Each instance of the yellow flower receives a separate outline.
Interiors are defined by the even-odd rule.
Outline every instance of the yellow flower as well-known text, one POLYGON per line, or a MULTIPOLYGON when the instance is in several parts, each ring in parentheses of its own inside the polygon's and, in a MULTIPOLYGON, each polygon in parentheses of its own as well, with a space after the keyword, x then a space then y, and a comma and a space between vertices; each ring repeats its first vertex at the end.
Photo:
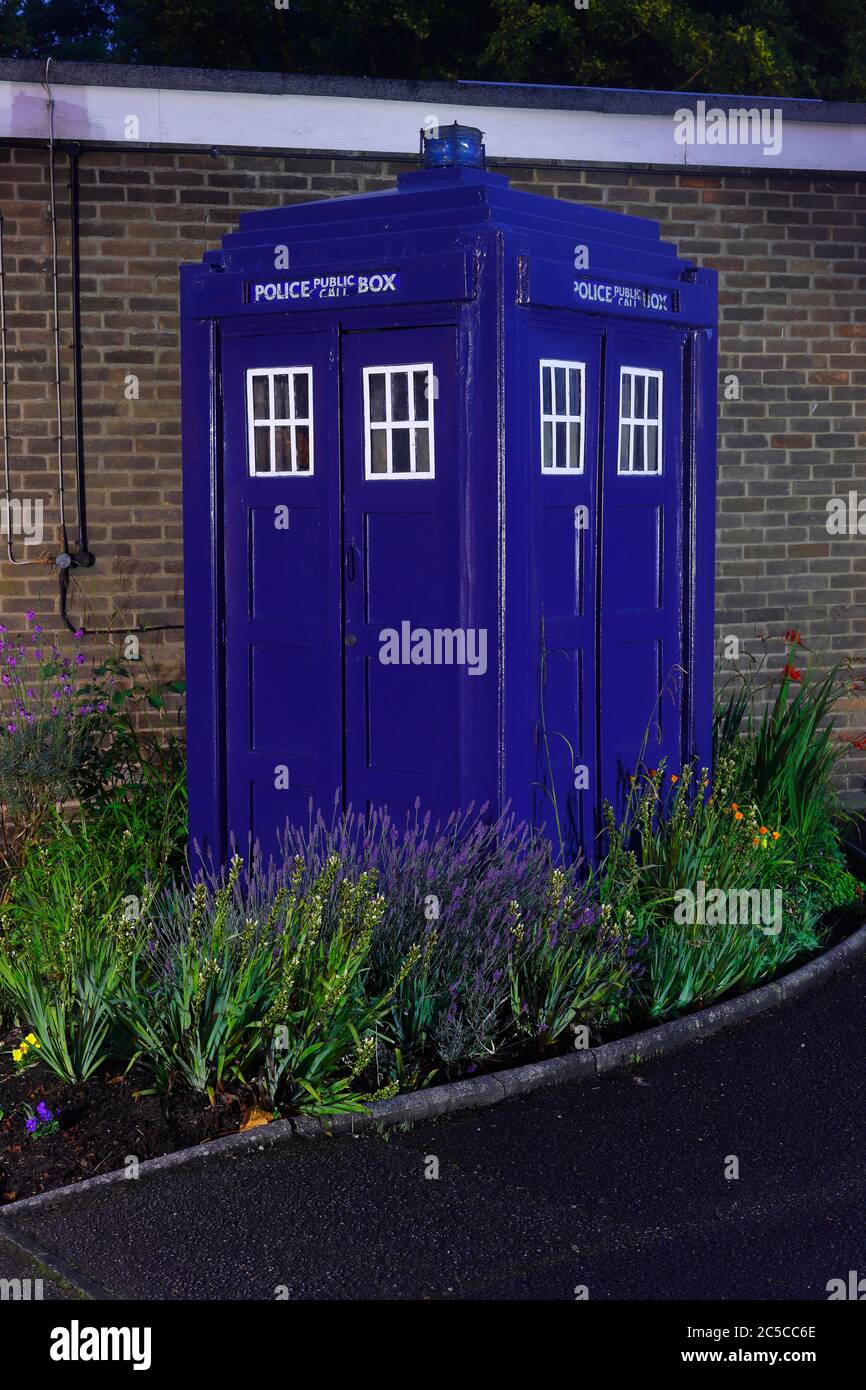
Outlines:
POLYGON ((37 1043, 36 1037, 32 1032, 25 1036, 24 1041, 29 1044, 34 1045, 37 1043))
POLYGON ((25 1040, 20 1045, 19 1049, 22 1055, 27 1055, 25 1054, 29 1051, 29 1047, 25 1040))
POLYGON ((40 1049, 41 1047, 41 1043, 37 1040, 34 1039, 33 1045, 36 1049, 40 1049))
POLYGON ((12 1055, 15 1062, 19 1062, 22 1058, 22 1052, 20 1048, 15 1048, 17 1049, 13 1049, 12 1055))

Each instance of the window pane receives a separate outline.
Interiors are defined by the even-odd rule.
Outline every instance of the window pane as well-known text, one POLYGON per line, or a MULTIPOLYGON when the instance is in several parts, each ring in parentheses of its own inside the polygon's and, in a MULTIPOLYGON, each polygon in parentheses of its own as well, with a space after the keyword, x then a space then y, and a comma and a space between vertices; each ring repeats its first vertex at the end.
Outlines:
POLYGON ((254 468, 257 473, 270 472, 270 426, 258 426, 254 428, 255 452, 254 468))
POLYGON ((544 468, 553 468, 553 426, 551 421, 545 421, 543 424, 543 431, 542 438, 543 442, 542 455, 542 463, 544 468))
POLYGON ((618 468, 619 472, 629 472, 629 436, 630 426, 626 424, 622 424, 620 430, 620 446, 618 468))
POLYGON ((580 425, 575 423, 568 426, 569 434, 569 440, 568 467, 572 469, 578 469, 580 466, 580 425))
POLYGON ((391 419, 403 421, 408 419, 408 373, 402 371, 393 373, 391 379, 391 419))
POLYGON ((569 369, 568 375, 569 387, 569 413, 573 416, 579 416, 581 412, 580 379, 580 373, 575 369, 569 369))
POLYGON ((417 371, 413 373, 414 393, 414 414, 416 420, 425 420, 429 419, 428 394, 428 373, 424 371, 417 371))
POLYGON ((410 442, 408 429, 395 429, 392 434, 392 473, 408 473, 410 469, 410 442))
POLYGON ((647 428, 646 438, 647 472, 659 472, 658 445, 658 426, 652 425, 647 428))
POLYGON ((299 373, 294 376, 294 413, 296 419, 308 419, 310 414, 309 407, 309 378, 306 373, 299 373))
POLYGON ((278 374, 273 377, 274 395, 274 419, 286 420, 291 418, 289 390, 289 374, 278 374))
POLYGON ((385 405, 385 385, 386 379, 384 374, 375 373, 369 376, 368 380, 370 404, 370 420, 375 421, 382 421, 386 420, 385 405))
POLYGON ((634 431, 632 465, 632 471, 644 472, 644 442, 645 434, 643 429, 639 426, 635 426, 634 431))
POLYGON ((415 472, 430 473, 429 441, 429 431, 425 429, 417 429, 415 433, 415 472))
POLYGON ((555 367, 554 372, 555 402, 555 413, 563 416, 566 412, 566 400, 565 396, 566 386, 566 369, 561 367, 555 367))
POLYGON ((556 433, 555 453, 556 465, 557 468, 564 468, 567 464, 567 425, 563 422, 557 422, 555 427, 556 433))
POLYGON ((275 472, 292 472, 291 439, 291 426, 277 426, 274 431, 275 443, 275 472))
POLYGON ((308 426, 297 426, 296 431, 296 469, 300 472, 310 472, 310 431, 308 426))
POLYGON ((647 403, 647 416, 650 418, 658 419, 658 397, 659 379, 656 377, 649 377, 647 383, 648 400, 647 403))
POLYGON ((643 418, 645 413, 645 377, 639 374, 634 376, 634 402, 633 417, 637 419, 643 418))
POLYGON ((255 419, 266 419, 270 416, 268 378, 263 375, 254 375, 252 379, 253 385, 253 414, 255 419))
POLYGON ((549 366, 542 367, 542 412, 548 415, 552 414, 552 389, 551 384, 552 370, 549 366))
POLYGON ((621 375, 621 399, 620 412, 621 418, 628 418, 631 414, 631 374, 627 372, 623 371, 621 375))
POLYGON ((371 447, 371 472, 377 474, 383 474, 387 472, 387 431, 382 429, 374 429, 370 431, 371 447))

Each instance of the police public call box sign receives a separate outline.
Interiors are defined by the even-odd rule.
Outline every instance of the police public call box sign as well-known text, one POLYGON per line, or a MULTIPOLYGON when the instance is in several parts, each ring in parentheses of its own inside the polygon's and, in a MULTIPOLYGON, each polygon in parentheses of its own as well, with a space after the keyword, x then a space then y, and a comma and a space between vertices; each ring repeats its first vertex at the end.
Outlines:
POLYGON ((279 302, 285 307, 309 306, 317 302, 340 300, 364 301, 388 297, 399 291, 400 271, 393 270, 376 272, 347 271, 304 277, 244 282, 244 301, 254 306, 279 302))
POLYGON ((654 290, 631 284, 619 284, 594 278, 574 278, 574 294, 576 300, 587 305, 602 308, 610 307, 641 312, 670 313, 679 311, 679 299, 677 293, 667 290, 654 290))

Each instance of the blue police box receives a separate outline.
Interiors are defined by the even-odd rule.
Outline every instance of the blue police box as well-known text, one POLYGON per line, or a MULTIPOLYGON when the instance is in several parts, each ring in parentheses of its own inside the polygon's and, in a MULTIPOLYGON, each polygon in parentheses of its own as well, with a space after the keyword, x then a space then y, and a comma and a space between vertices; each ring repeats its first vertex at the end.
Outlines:
POLYGON ((709 760, 711 736, 717 292, 715 274, 680 258, 652 221, 514 190, 505 176, 486 170, 480 132, 455 125, 422 137, 422 168, 399 176, 396 189, 247 213, 218 250, 181 269, 186 633, 190 837, 217 858, 256 839, 269 854, 286 822, 306 824, 313 806, 387 807, 400 820, 419 803, 438 817, 484 802, 558 829, 568 852, 594 853, 604 799, 621 810, 631 774, 664 758, 671 773, 692 757, 709 760))

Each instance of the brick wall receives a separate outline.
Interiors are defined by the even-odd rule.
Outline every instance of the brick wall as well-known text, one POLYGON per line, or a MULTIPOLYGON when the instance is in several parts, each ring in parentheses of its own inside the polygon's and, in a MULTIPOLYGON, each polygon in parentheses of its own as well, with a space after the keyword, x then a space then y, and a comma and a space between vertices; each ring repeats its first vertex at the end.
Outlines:
MULTIPOLYGON (((725 176, 588 170, 539 166, 504 168, 517 187, 658 220, 682 253, 720 271, 721 326, 717 582, 718 636, 738 636, 745 651, 779 660, 782 631, 795 626, 820 662, 850 657, 860 671, 866 619, 866 558, 860 538, 827 535, 826 501, 857 490, 859 452, 866 440, 866 289, 863 282, 866 181, 853 177, 725 176), (735 375, 738 398, 725 399, 724 377, 735 375)), ((402 164, 351 158, 82 150, 80 172, 83 382, 90 544, 98 559, 95 569, 75 575, 70 610, 90 625, 171 624, 182 620, 177 264, 196 260, 234 226, 242 210, 391 186, 402 164), (138 399, 128 399, 130 377, 137 377, 138 399)), ((0 558, 0 610, 9 626, 31 606, 44 616, 56 613, 56 583, 50 561, 59 548, 47 155, 42 148, 0 146, 0 205, 4 214, 13 486, 17 493, 45 500, 47 566, 16 569, 0 558)), ((77 535, 72 443, 68 206, 66 155, 57 152, 57 174, 68 514, 73 549, 77 535)), ((180 631, 145 634, 141 655, 163 673, 178 674, 182 658, 180 631)), ((841 789, 854 800, 863 798, 866 755, 853 750, 843 766, 841 789)), ((852 699, 844 711, 851 738, 866 730, 866 707, 852 699)))

